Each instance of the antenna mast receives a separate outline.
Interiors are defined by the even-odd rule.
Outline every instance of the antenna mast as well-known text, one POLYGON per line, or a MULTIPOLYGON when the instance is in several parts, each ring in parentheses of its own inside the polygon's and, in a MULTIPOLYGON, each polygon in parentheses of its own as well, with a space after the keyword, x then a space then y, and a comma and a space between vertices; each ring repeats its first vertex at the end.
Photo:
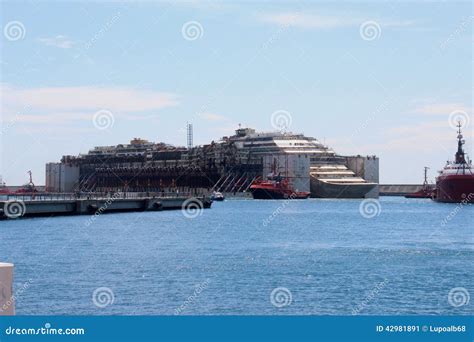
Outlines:
POLYGON ((427 174, 429 167, 424 167, 424 181, 423 186, 427 186, 428 185, 428 181, 427 174))
POLYGON ((192 123, 187 122, 187 148, 190 149, 193 147, 193 127, 192 123))
POLYGON ((455 163, 465 165, 466 163, 465 157, 465 153, 463 149, 463 146, 465 142, 465 140, 463 140, 463 137, 461 129, 462 125, 460 119, 458 122, 457 128, 458 126, 458 137, 457 135, 458 141, 458 149, 455 156, 455 163))

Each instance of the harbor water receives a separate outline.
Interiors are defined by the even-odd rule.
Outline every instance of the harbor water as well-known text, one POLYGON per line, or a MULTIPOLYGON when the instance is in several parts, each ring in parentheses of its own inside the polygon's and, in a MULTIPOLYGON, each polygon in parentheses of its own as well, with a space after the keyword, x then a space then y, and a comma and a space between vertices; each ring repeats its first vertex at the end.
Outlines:
POLYGON ((15 263, 16 312, 20 315, 120 315, 227 314, 309 315, 404 315, 419 314, 468 315, 474 312, 469 296, 474 294, 473 278, 474 264, 473 205, 435 203, 428 199, 408 199, 386 196, 378 202, 355 200, 319 200, 283 201, 229 200, 214 203, 212 209, 189 213, 174 211, 103 214, 92 220, 90 216, 73 216, 30 218, 0 221, 0 261, 15 263))

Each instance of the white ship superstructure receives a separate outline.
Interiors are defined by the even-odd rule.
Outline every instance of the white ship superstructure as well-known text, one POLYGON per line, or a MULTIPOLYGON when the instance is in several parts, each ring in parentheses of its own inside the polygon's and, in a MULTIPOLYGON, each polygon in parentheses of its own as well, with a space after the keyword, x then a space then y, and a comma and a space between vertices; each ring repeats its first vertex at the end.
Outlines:
MULTIPOLYGON (((295 168, 304 168, 300 162, 291 156, 304 156, 307 160, 308 170, 304 170, 313 197, 348 198, 362 198, 377 185, 358 176, 346 166, 346 158, 338 155, 333 150, 316 139, 299 134, 277 132, 265 133, 257 133, 254 129, 244 128, 236 131, 236 135, 227 139, 234 142, 244 155, 262 155, 264 167, 264 176, 269 171, 279 173, 290 178, 304 178, 301 174, 297 175, 295 168)), ((306 190, 304 185, 299 190, 306 190)), ((303 184, 301 180, 299 184, 303 184)))

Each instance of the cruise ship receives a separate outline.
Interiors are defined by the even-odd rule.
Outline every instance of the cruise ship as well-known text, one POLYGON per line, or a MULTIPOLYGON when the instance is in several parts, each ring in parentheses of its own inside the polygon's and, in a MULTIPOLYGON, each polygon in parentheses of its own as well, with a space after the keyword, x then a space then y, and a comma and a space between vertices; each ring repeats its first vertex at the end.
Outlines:
POLYGON ((49 191, 63 192, 82 191, 94 191, 98 192, 119 191, 189 191, 232 193, 244 193, 249 191, 252 184, 259 179, 264 181, 276 176, 284 178, 295 192, 311 192, 311 197, 332 198, 364 198, 377 185, 378 175, 378 159, 374 157, 370 161, 364 157, 346 157, 336 154, 333 150, 314 138, 287 132, 258 132, 251 128, 239 127, 232 136, 227 136, 205 145, 182 147, 135 138, 128 144, 98 147, 77 156, 63 156, 60 163, 47 163, 46 168, 46 186, 49 191), (367 181, 367 175, 371 176, 372 182, 367 181))
MULTIPOLYGON (((378 185, 377 183, 368 181, 356 174, 346 166, 347 158, 336 154, 334 150, 326 146, 316 139, 312 137, 307 137, 302 134, 285 133, 281 132, 257 133, 254 129, 246 128, 241 128, 236 131, 236 135, 227 139, 236 143, 237 147, 247 154, 251 154, 272 157, 271 162, 275 163, 276 156, 285 156, 283 164, 284 176, 290 178, 295 178, 291 171, 292 165, 288 164, 287 159, 294 155, 306 155, 309 159, 309 171, 308 175, 310 184, 311 197, 326 198, 363 198, 378 185)), ((276 171, 274 165, 272 172, 280 173, 278 168, 276 171)))

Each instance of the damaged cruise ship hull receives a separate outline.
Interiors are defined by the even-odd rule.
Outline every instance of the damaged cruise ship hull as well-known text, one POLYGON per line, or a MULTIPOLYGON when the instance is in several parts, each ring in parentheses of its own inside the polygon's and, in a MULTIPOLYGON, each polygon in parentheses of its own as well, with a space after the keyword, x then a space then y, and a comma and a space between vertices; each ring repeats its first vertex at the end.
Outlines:
POLYGON ((333 156, 324 160, 314 161, 310 171, 310 179, 311 197, 316 198, 366 198, 371 191, 377 186, 377 183, 370 182, 358 176, 344 164, 344 159, 338 156, 333 156))
POLYGON ((333 182, 321 180, 313 176, 311 178, 311 197, 316 198, 365 198, 368 193, 374 189, 377 185, 376 183, 360 182, 361 183, 339 182, 333 182))

